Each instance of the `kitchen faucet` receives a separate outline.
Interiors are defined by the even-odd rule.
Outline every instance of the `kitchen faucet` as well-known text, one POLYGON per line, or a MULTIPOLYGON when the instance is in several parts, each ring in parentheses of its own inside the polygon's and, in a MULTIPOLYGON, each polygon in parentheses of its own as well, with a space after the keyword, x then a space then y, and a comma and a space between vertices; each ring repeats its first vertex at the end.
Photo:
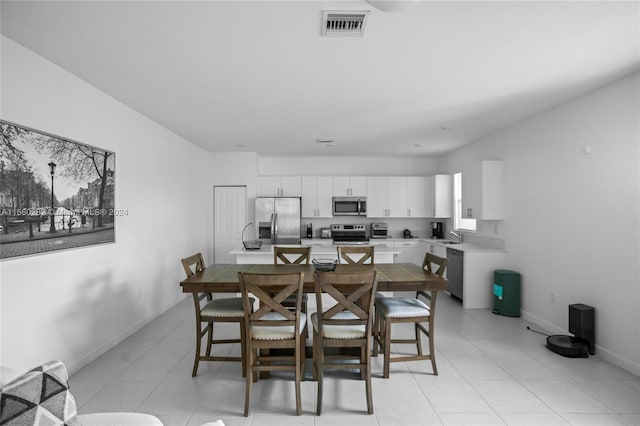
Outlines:
POLYGON ((462 232, 458 231, 458 233, 452 231, 449 233, 459 239, 459 244, 462 244, 463 240, 462 232))

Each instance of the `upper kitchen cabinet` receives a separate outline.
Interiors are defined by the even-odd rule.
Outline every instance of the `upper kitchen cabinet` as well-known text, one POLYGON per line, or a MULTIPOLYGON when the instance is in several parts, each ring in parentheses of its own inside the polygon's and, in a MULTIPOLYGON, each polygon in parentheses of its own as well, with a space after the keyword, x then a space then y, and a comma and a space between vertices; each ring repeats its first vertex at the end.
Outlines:
POLYGON ((332 204, 333 180, 331 176, 302 176, 302 217, 307 218, 332 218, 332 204))
POLYGON ((367 196, 367 178, 363 176, 333 176, 333 196, 360 196, 364 197, 367 196))
POLYGON ((451 218, 453 213, 453 180, 451 175, 446 175, 441 174, 427 177, 426 192, 426 208, 427 212, 426 217, 435 218, 451 218))
POLYGON ((503 220, 503 160, 484 160, 474 164, 467 170, 462 172, 462 217, 484 220, 503 220))
POLYGON ((258 196, 265 197, 299 197, 302 195, 301 176, 260 176, 258 179, 258 196))
POLYGON ((428 217, 428 206, 426 196, 427 192, 427 178, 420 176, 407 177, 407 216, 418 218, 428 217))
POLYGON ((367 197, 367 217, 377 218, 388 217, 407 217, 408 201, 407 177, 383 177, 376 176, 372 177, 367 177, 367 186, 368 190, 367 197))

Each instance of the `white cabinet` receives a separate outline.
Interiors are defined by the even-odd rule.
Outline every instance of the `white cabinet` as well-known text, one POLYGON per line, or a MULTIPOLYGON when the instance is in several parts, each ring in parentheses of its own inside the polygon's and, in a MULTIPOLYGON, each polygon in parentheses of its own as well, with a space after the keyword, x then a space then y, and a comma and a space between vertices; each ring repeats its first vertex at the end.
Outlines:
POLYGON ((367 184, 368 189, 367 198, 367 217, 375 218, 378 217, 387 217, 387 177, 367 177, 367 184))
POLYGON ((299 197, 302 195, 301 182, 301 176, 260 176, 258 179, 258 196, 267 197, 274 197, 278 196, 283 197, 299 197))
POLYGON ((301 180, 302 206, 302 218, 332 218, 332 184, 333 180, 331 176, 302 176, 301 180))
POLYGON ((427 181, 425 177, 411 177, 403 176, 381 177, 376 176, 367 178, 367 186, 368 190, 367 199, 367 216, 373 218, 405 218, 409 217, 418 218, 427 217, 426 190, 427 181))
POLYGON ((426 192, 426 201, 427 217, 434 218, 448 218, 452 217, 453 201, 453 180, 451 175, 443 175, 441 174, 427 177, 426 192))
POLYGON ((487 220, 503 220, 503 160, 484 160, 474 164, 462 174, 462 218, 469 218, 487 220))
POLYGON ((427 194, 427 178, 419 176, 407 177, 407 217, 420 218, 428 217, 427 200, 426 196, 427 194))
POLYGON ((333 176, 333 196, 367 196, 367 179, 363 176, 333 176))
POLYGON ((421 266, 423 259, 424 255, 420 242, 416 240, 408 240, 404 241, 395 241, 395 247, 400 253, 396 255, 395 262, 398 263, 413 263, 421 266))
POLYGON ((388 213, 387 217, 408 217, 408 200, 407 177, 387 177, 387 207, 388 213))
POLYGON ((373 177, 367 177, 367 186, 368 190, 367 199, 367 217, 375 218, 390 217, 407 217, 408 200, 407 183, 407 177, 383 177, 375 176, 373 177))

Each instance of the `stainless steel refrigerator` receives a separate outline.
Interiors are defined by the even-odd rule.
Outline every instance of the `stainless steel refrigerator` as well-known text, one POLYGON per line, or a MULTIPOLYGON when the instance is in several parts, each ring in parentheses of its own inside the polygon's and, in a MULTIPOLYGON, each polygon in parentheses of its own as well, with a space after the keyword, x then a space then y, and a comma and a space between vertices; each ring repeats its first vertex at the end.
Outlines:
POLYGON ((262 241, 269 242, 273 244, 301 244, 301 197, 259 197, 255 199, 255 221, 258 225, 258 239, 262 241))

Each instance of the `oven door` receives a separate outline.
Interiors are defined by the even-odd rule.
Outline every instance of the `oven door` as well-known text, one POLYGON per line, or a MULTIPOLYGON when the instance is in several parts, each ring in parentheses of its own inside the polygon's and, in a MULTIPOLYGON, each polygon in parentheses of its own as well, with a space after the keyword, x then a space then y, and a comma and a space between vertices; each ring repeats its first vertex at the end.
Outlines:
POLYGON ((366 200, 362 198, 346 197, 333 197, 333 216, 353 216, 366 215, 366 200))

